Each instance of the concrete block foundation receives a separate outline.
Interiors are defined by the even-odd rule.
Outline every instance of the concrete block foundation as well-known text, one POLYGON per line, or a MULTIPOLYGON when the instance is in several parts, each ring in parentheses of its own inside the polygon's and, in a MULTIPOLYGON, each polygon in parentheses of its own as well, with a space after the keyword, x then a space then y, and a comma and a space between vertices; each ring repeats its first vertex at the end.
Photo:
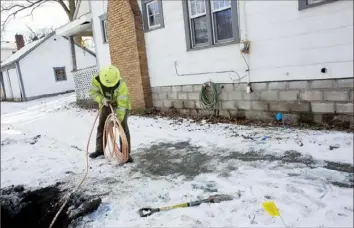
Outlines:
MULTIPOLYGON (((353 124, 353 78, 347 78, 343 79, 310 80, 304 81, 288 81, 268 82, 252 83, 251 85, 253 92, 246 93, 246 83, 222 84, 218 84, 219 94, 219 115, 226 117, 244 117, 247 119, 253 119, 269 121, 275 120, 275 114, 280 111, 287 117, 287 121, 294 122, 310 122, 319 123, 334 122, 332 121, 353 124)), ((201 85, 196 84, 194 85, 183 85, 160 87, 152 87, 152 95, 155 109, 160 110, 168 108, 172 105, 173 108, 179 110, 180 115, 208 115, 208 111, 202 110, 199 99, 199 93, 201 89, 201 85)))

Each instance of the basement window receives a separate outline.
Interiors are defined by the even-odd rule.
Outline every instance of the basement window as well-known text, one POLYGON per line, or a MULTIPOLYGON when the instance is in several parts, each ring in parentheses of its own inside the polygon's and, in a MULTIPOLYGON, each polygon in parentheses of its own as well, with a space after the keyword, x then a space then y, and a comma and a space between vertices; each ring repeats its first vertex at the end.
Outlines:
POLYGON ((66 81, 67 79, 65 67, 54 67, 53 70, 54 68, 55 80, 58 81, 66 81))
POLYGON ((298 8, 299 10, 303 10, 309 8, 314 7, 325 4, 333 2, 335 2, 338 0, 298 0, 298 8))
POLYGON ((101 26, 102 37, 103 43, 108 43, 108 34, 107 29, 108 31, 107 22, 107 14, 104 14, 99 17, 101 26))
POLYGON ((184 20, 186 37, 187 50, 204 48, 240 42, 239 32, 237 1, 231 0, 186 0, 182 1, 183 7, 184 20))
POLYGON ((162 0, 142 0, 143 21, 144 23, 144 31, 147 32, 162 28, 164 27, 163 9, 162 6, 162 0))

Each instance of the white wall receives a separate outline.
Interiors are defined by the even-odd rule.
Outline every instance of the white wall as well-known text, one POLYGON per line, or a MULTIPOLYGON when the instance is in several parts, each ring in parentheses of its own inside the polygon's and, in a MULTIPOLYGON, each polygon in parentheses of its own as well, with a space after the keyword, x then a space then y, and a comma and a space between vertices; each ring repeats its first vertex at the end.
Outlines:
POLYGON ((100 1, 89 1, 91 9, 92 15, 92 23, 95 46, 97 59, 98 59, 98 63, 99 67, 100 67, 111 64, 111 60, 110 56, 109 47, 108 43, 103 43, 102 29, 99 17, 107 12, 107 7, 108 1, 106 0, 102 0, 100 1))
POLYGON ((13 94, 12 92, 10 79, 8 73, 7 69, 2 71, 3 76, 4 86, 6 97, 8 99, 9 99, 13 98, 13 94))
POLYGON ((11 86, 14 100, 15 99, 21 99, 20 81, 19 80, 16 68, 13 68, 8 70, 9 80, 10 78, 11 86))
MULTIPOLYGON (((27 97, 32 97, 47 94, 52 94, 75 89, 71 72, 72 66, 70 43, 68 40, 60 36, 52 36, 47 40, 36 48, 20 61, 20 66, 26 94, 27 97), (53 67, 63 67, 64 65, 66 69, 67 81, 56 81, 55 78, 53 67)), ((96 58, 92 55, 75 45, 77 64, 78 69, 96 65, 96 58)))
POLYGON ((3 61, 13 54, 14 51, 16 51, 16 49, 1 49, 1 61, 3 61))
MULTIPOLYGON (((299 11, 297 1, 239 1, 241 39, 246 38, 251 41, 251 52, 248 57, 250 68, 250 81, 294 80, 353 77, 353 1, 340 1, 299 11), (328 68, 328 74, 322 75, 320 71, 322 67, 328 68)), ((233 74, 216 74, 189 76, 176 76, 174 62, 177 61, 179 74, 184 74, 233 70, 237 71, 241 77, 245 76, 246 65, 239 51, 239 44, 216 47, 200 50, 186 51, 186 45, 182 6, 181 1, 163 1, 164 20, 165 28, 145 33, 149 72, 151 86, 175 85, 201 83, 210 80, 217 82, 231 83, 238 77, 233 74)), ((243 81, 248 81, 246 76, 243 81)))

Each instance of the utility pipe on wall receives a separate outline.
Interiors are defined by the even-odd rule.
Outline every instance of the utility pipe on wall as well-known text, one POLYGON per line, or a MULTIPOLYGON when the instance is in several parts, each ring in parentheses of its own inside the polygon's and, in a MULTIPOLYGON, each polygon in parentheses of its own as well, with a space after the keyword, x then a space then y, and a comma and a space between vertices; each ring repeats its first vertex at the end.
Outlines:
MULTIPOLYGON (((244 19, 239 21, 243 21, 243 39, 244 37, 243 41, 247 41, 247 31, 246 14, 246 1, 238 1, 239 5, 239 15, 242 15, 242 19, 244 19)), ((241 55, 243 55, 245 62, 247 66, 247 72, 248 84, 250 84, 250 78, 251 76, 250 71, 250 67, 249 54, 245 54, 241 53, 241 55)))

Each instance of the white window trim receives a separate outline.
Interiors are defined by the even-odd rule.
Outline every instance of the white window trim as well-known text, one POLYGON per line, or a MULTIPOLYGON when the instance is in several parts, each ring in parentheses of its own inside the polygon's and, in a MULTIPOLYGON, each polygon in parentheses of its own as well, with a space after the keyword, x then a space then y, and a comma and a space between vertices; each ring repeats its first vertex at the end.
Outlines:
MULTIPOLYGON (((223 7, 218 9, 214 9, 214 4, 211 4, 212 13, 213 13, 221 11, 228 9, 231 9, 231 3, 230 6, 223 7)), ((211 1, 214 2, 214 0, 211 1)))
MULTIPOLYGON (((149 29, 153 29, 161 26, 161 20, 160 22, 161 18, 159 21, 159 23, 152 26, 150 24, 150 19, 149 21, 150 16, 149 13, 148 6, 154 4, 154 3, 157 4, 158 7, 159 7, 158 1, 157 0, 153 0, 155 1, 152 1, 148 3, 145 4, 147 17, 148 27, 149 29)), ((151 16, 155 17, 155 15, 159 15, 161 16, 160 12, 160 8, 158 8, 158 9, 158 13, 156 14, 152 14, 151 16)))
MULTIPOLYGON (((207 16, 206 1, 207 0, 203 0, 205 11, 204 13, 200 13, 198 14, 192 15, 191 8, 191 1, 188 0, 189 18, 190 29, 190 33, 193 34, 193 28, 192 24, 193 19, 195 19, 203 16, 207 16)), ((194 47, 204 47, 208 45, 208 43, 196 44, 194 39, 192 35, 191 37, 191 40, 193 48, 194 47)))
POLYGON ((207 1, 203 0, 205 11, 204 13, 201 13, 193 15, 192 14, 191 7, 192 9, 191 5, 191 1, 188 1, 189 17, 192 19, 200 17, 206 15, 207 11, 206 13, 206 2, 207 1))

